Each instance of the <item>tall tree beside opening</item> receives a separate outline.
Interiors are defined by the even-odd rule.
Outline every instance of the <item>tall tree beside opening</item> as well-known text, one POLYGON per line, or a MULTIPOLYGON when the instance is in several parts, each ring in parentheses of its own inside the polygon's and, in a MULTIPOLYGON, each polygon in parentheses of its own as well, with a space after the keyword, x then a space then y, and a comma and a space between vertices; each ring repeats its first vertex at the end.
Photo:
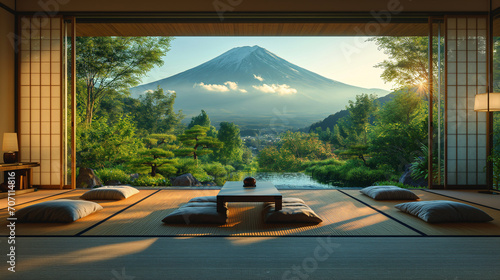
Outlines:
POLYGON ((390 165, 396 170, 401 170, 407 164, 413 160, 416 152, 420 151, 422 143, 425 143, 427 136, 428 106, 424 100, 412 90, 403 90, 396 92, 392 101, 386 103, 378 113, 376 124, 371 132, 372 138, 370 149, 374 157, 379 159, 379 161, 390 165))
POLYGON ((222 148, 223 144, 218 140, 212 137, 206 135, 209 128, 197 125, 187 130, 176 138, 183 144, 184 148, 176 150, 176 155, 181 156, 192 157, 198 165, 198 157, 209 154, 213 153, 213 149, 222 148))
POLYGON ((77 49, 76 66, 77 72, 75 77, 79 80, 83 80, 85 84, 85 90, 77 93, 78 97, 82 100, 85 105, 85 122, 90 126, 97 106, 102 98, 110 92, 117 92, 128 93, 128 89, 139 84, 141 77, 154 67, 163 65, 162 57, 168 52, 170 47, 171 37, 76 37, 77 49))
MULTIPOLYGON (((409 37, 396 37, 382 36, 369 39, 377 44, 379 50, 383 50, 390 58, 374 66, 383 70, 381 77, 385 82, 395 82, 399 88, 418 86, 426 92, 428 92, 428 87, 429 75, 428 68, 429 64, 428 55, 428 38, 415 36, 409 37)), ((434 86, 437 86, 437 79, 438 63, 437 54, 433 54, 434 72, 434 86)), ((438 46, 437 40, 434 40, 432 49, 437 50, 438 46)), ((442 57, 441 62, 444 63, 444 43, 441 50, 442 57)))

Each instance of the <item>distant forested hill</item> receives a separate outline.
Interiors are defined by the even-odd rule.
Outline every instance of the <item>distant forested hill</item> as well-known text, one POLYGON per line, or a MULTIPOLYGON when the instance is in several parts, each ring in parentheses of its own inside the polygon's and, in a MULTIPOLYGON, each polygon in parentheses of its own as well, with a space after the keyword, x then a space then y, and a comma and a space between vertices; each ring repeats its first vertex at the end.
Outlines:
MULTIPOLYGON (((344 117, 349 115, 348 111, 344 109, 328 116, 328 117, 321 121, 317 122, 313 124, 309 127, 308 131, 314 131, 317 127, 321 127, 322 130, 326 130, 328 128, 333 131, 333 127, 337 124, 340 119, 344 117)), ((392 100, 393 96, 393 94, 389 94, 388 95, 375 99, 380 103, 378 104, 383 105, 388 101, 392 100)))

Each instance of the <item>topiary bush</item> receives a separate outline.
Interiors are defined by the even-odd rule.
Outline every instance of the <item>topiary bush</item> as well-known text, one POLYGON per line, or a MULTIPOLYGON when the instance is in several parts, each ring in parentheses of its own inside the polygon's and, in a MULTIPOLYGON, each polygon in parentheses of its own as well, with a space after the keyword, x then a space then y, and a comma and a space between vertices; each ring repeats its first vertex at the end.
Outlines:
POLYGON ((363 161, 359 159, 351 159, 346 161, 342 161, 335 159, 329 159, 329 160, 318 162, 309 165, 306 169, 306 173, 310 174, 315 179, 323 183, 331 184, 336 186, 347 187, 365 187, 371 185, 377 181, 386 180, 390 174, 387 169, 383 165, 379 168, 371 168, 365 165, 363 161))
POLYGON ((386 181, 379 181, 374 183, 373 185, 379 186, 390 185, 399 187, 403 188, 412 189, 419 188, 417 187, 416 187, 408 185, 395 181, 388 180, 386 181))
POLYGON ((98 178, 104 183, 111 180, 115 180, 120 182, 123 184, 127 184, 131 183, 130 175, 128 174, 124 171, 120 169, 112 168, 103 168, 105 169, 96 170, 95 172, 98 178))
POLYGON ((349 170, 345 178, 345 185, 349 187, 364 187, 372 185, 374 182, 386 179, 384 170, 369 169, 368 167, 356 167, 349 170))
POLYGON ((158 174, 154 177, 153 177, 149 175, 142 175, 133 181, 132 185, 137 186, 169 186, 171 185, 169 179, 165 179, 162 175, 158 174))

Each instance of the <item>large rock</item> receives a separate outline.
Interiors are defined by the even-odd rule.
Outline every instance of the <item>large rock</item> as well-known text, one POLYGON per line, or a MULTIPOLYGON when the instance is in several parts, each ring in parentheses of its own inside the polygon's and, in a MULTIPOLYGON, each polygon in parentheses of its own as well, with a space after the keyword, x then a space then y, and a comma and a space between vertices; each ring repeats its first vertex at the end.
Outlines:
POLYGON ((81 167, 79 171, 79 174, 76 181, 76 188, 92 188, 100 186, 102 186, 102 182, 99 179, 95 174, 93 170, 89 168, 85 168, 81 167))
POLYGON ((191 173, 187 173, 177 177, 172 181, 172 186, 200 186, 201 184, 191 173))
POLYGON ((421 178, 416 180, 412 178, 412 172, 410 168, 411 164, 410 164, 405 165, 405 166, 403 175, 400 177, 399 182, 404 184, 416 187, 426 187, 428 184, 427 180, 425 178, 421 178))

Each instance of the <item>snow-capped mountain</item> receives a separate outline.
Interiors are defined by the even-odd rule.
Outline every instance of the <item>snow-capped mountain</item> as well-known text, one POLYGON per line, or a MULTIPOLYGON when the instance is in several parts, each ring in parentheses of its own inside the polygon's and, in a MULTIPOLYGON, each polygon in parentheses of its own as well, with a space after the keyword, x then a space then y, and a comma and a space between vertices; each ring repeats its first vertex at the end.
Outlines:
MULTIPOLYGON (((388 94, 386 90, 376 89, 369 89, 348 85, 322 76, 287 61, 259 46, 247 46, 234 48, 205 63, 170 77, 136 87, 131 89, 133 96, 137 96, 147 90, 152 90, 159 86, 166 90, 176 91, 177 95, 174 107, 181 110, 189 116, 199 114, 200 110, 204 109, 214 121, 232 121, 248 119, 260 119, 266 123, 266 119, 286 119, 293 126, 301 126, 297 122, 324 118, 324 116, 345 108, 348 100, 353 100, 357 94, 366 93, 380 96, 388 94)), ((341 65, 332 65, 332 67, 344 67, 341 65)))

